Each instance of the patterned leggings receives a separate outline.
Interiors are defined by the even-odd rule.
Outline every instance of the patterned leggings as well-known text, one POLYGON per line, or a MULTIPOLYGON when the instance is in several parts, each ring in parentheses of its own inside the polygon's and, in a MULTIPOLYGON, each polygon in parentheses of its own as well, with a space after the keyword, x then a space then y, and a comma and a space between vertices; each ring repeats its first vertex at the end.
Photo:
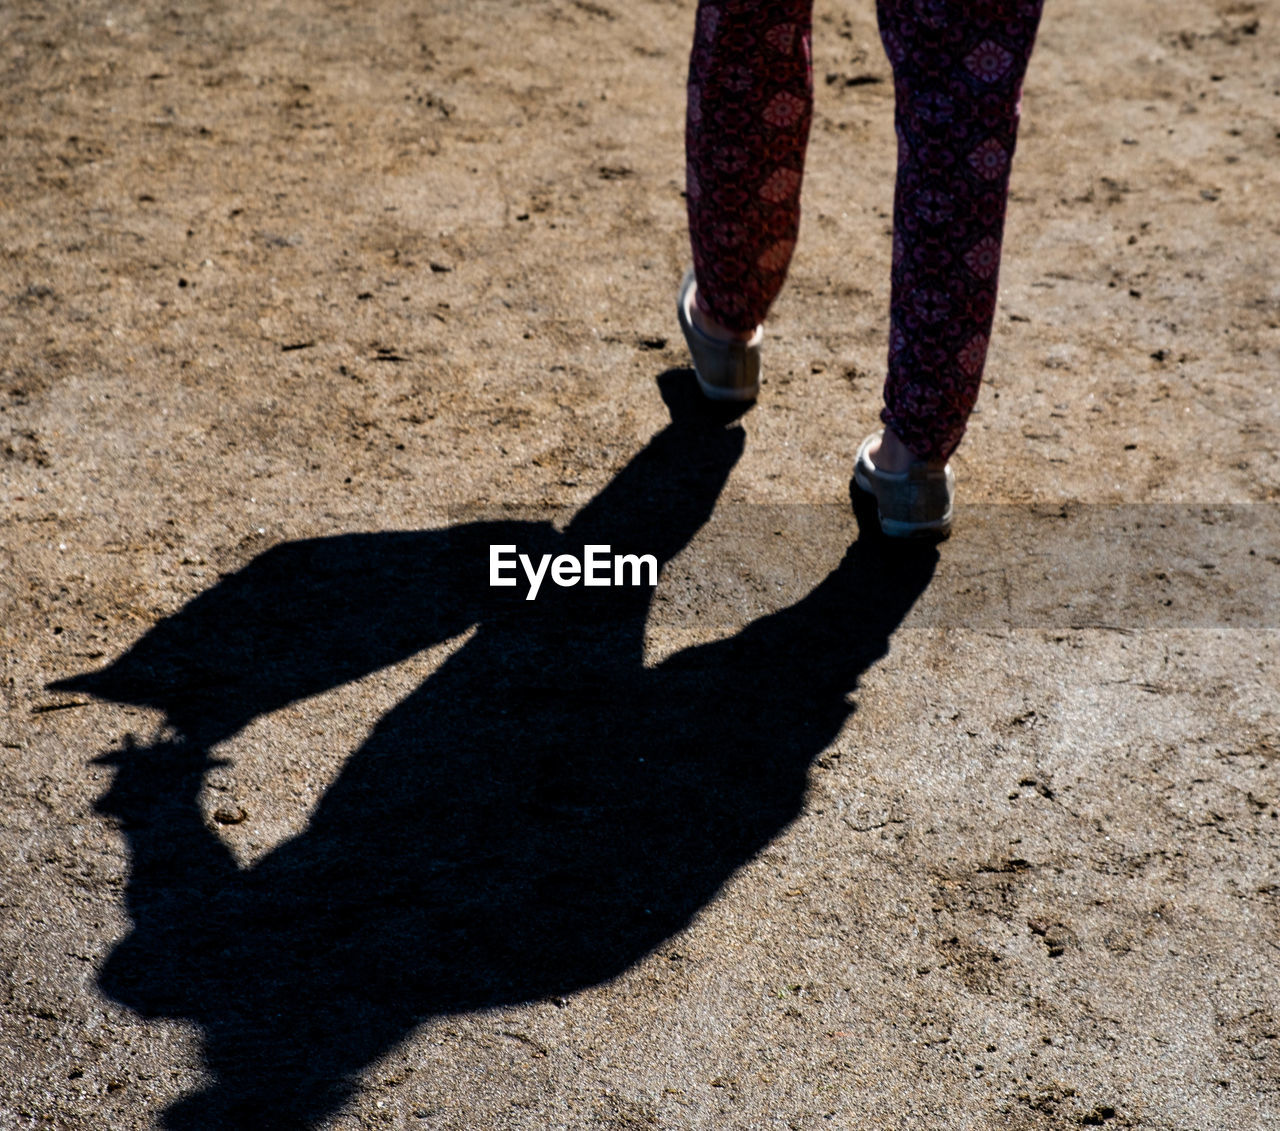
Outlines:
MULTIPOLYGON (((876 0, 880 34, 894 73, 898 146, 888 369, 882 419, 920 459, 946 459, 958 446, 978 391, 993 321, 1010 166, 1015 146, 1021 87, 1044 0, 876 0)), ((735 331, 759 325, 782 286, 798 235, 800 190, 813 101, 810 45, 812 0, 700 0, 689 77, 686 143, 688 212, 700 308, 735 331)))

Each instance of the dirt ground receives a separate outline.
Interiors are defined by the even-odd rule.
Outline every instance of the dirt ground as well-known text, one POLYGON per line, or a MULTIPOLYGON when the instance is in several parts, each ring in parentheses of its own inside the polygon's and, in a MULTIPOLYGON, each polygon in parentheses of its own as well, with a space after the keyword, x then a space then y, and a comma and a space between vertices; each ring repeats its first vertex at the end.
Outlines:
POLYGON ((1050 0, 1028 79, 996 333, 985 388, 960 455, 957 530, 937 551, 902 556, 865 533, 848 495, 853 450, 875 421, 886 342, 893 96, 869 3, 818 0, 814 40, 818 99, 798 256, 769 324, 763 397, 738 419, 706 413, 694 400, 672 304, 684 265, 682 107, 693 0, 192 3, 12 0, 0 8, 0 641, 0 908, 0 1128, 1119 1128, 1218 1131, 1280 1127, 1280 12, 1260 0, 1050 0), (658 589, 558 590, 530 604, 486 586, 489 545, 551 550, 603 543, 663 560, 658 589))

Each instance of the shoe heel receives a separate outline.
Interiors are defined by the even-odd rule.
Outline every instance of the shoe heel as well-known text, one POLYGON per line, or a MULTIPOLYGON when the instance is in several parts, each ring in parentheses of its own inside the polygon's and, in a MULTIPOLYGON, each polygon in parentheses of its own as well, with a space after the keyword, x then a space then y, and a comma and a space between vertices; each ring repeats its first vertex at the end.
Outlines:
POLYGON ((694 324, 692 318, 693 293, 696 283, 694 273, 691 269, 686 275, 678 292, 677 307, 678 320, 689 350, 700 390, 709 400, 742 402, 753 401, 758 397, 762 370, 760 340, 763 333, 758 329, 751 342, 725 342, 709 337, 694 324))

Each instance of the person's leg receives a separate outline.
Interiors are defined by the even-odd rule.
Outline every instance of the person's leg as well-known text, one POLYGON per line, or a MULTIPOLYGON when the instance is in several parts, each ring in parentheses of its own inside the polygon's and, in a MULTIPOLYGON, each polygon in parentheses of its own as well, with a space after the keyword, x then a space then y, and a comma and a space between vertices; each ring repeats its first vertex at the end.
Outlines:
POLYGON ((876 465, 895 471, 911 458, 942 464, 957 448, 978 393, 993 322, 1010 167, 1016 140, 1021 86, 1037 29, 1043 0, 876 0, 881 36, 894 72, 898 166, 895 195, 889 358, 882 420, 887 427, 881 457, 872 456, 876 465))
POLYGON ((812 0, 700 0, 689 74, 686 134, 688 216, 697 286, 696 305, 703 328, 748 337, 762 321, 784 281, 798 233, 801 178, 812 112, 812 83, 810 45, 812 0))

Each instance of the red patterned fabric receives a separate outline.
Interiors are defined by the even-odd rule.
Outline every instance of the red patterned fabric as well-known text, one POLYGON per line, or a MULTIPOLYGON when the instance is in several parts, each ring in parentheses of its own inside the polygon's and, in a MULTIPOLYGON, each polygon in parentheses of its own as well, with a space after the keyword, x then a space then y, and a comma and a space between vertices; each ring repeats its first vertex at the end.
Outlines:
MULTIPOLYGON (((1044 0, 877 0, 880 33, 894 73, 898 146, 888 370, 882 418, 920 459, 948 458, 958 445, 978 392, 994 314, 1010 165, 1016 142, 1021 87, 1044 0)), ((689 78, 686 142, 688 212, 700 307, 731 329, 748 331, 761 322, 783 283, 798 234, 800 189, 812 111, 811 0, 700 0, 689 78)))

